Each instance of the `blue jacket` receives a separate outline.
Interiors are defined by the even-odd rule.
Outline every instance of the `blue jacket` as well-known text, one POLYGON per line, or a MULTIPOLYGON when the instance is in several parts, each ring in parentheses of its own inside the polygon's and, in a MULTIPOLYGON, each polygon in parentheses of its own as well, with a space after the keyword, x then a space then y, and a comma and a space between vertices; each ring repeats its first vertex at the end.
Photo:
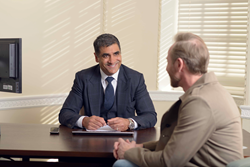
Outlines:
MULTIPOLYGON (((117 117, 128 118, 133 118, 138 124, 138 129, 154 127, 157 121, 157 115, 154 108, 153 104, 146 87, 144 79, 143 74, 129 68, 124 65, 121 65, 118 77, 117 90, 116 88, 117 113, 117 117), (135 110, 136 112, 137 115, 135 115, 135 110)), ((83 70, 76 73, 76 74, 73 86, 59 114, 59 122, 63 125, 73 128, 75 124, 80 117, 79 113, 82 107, 84 107, 85 115, 90 116, 94 115, 96 116, 100 116, 100 104, 103 102, 100 102, 103 91, 102 87, 100 86, 101 82, 100 65, 96 65, 94 66, 83 70)))

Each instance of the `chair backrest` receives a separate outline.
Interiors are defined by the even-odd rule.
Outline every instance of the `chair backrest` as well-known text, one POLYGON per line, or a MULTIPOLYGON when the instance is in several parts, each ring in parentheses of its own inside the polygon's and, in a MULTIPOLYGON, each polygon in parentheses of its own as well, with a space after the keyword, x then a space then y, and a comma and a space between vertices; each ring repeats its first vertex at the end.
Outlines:
POLYGON ((231 162, 228 164, 227 163, 227 167, 250 167, 250 157, 246 158, 243 159, 239 160, 238 160, 231 162))

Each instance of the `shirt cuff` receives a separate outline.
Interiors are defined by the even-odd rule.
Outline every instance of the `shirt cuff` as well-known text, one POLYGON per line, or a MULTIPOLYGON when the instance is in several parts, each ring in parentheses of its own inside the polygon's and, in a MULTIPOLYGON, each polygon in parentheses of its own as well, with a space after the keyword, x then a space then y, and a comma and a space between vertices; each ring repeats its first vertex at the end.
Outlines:
POLYGON ((83 128, 82 123, 83 118, 87 116, 81 116, 77 121, 75 125, 76 126, 82 128, 83 128))
POLYGON ((135 130, 138 126, 137 122, 132 118, 131 118, 133 121, 135 125, 135 129, 134 127, 135 130))

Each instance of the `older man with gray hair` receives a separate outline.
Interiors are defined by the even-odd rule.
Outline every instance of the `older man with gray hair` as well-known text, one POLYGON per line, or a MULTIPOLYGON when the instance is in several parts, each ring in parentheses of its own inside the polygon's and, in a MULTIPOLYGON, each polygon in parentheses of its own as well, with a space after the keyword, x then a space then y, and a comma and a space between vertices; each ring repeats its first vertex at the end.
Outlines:
POLYGON ((119 159, 113 166, 166 166, 174 167, 185 166, 225 166, 232 161, 243 158, 241 120, 238 108, 234 100, 231 96, 218 81, 213 72, 207 73, 207 68, 209 61, 209 53, 206 45, 200 37, 191 33, 178 33, 175 37, 175 42, 169 49, 167 58, 168 64, 166 69, 170 77, 172 87, 182 87, 185 93, 179 99, 162 117, 161 126, 161 135, 158 141, 154 141, 141 144, 137 144, 133 141, 124 140, 120 138, 114 145, 114 157, 119 159))

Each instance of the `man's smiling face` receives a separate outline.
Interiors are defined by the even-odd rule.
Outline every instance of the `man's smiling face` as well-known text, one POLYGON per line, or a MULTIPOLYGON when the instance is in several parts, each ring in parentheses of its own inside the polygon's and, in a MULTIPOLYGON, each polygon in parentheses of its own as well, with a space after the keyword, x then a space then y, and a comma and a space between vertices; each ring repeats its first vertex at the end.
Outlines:
POLYGON ((118 45, 117 44, 113 44, 107 47, 101 47, 100 49, 100 53, 98 56, 95 52, 95 56, 96 62, 98 62, 100 66, 100 67, 105 74, 109 76, 112 75, 118 71, 121 65, 122 60, 121 55, 121 53, 118 45))

